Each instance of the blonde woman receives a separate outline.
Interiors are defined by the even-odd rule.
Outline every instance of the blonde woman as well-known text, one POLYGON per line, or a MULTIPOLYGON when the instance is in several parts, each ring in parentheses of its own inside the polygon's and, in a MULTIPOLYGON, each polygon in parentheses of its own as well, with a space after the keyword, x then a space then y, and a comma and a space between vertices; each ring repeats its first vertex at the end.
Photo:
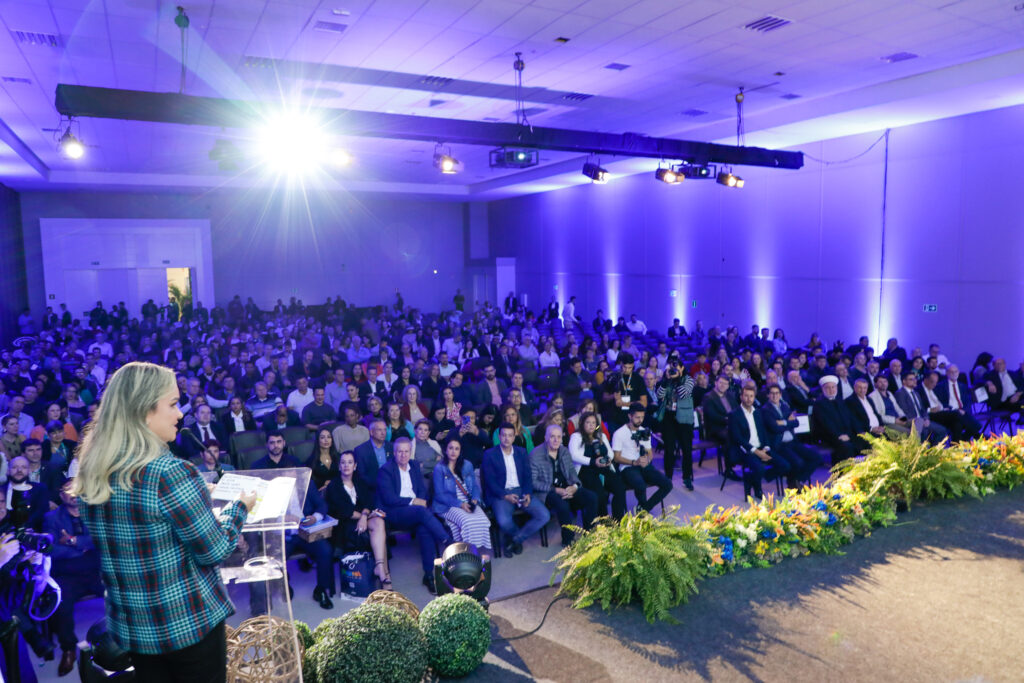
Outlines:
POLYGON ((179 393, 172 370, 149 363, 132 362, 119 369, 109 381, 95 417, 86 430, 79 452, 80 466, 71 492, 80 498, 82 515, 100 553, 103 582, 106 587, 107 628, 117 643, 130 652, 139 681, 221 682, 226 680, 225 619, 234 611, 216 566, 234 551, 245 518, 256 500, 252 492, 227 505, 218 519, 212 514, 209 491, 193 464, 172 456, 165 445, 175 439, 177 422, 182 416, 178 407, 179 393))

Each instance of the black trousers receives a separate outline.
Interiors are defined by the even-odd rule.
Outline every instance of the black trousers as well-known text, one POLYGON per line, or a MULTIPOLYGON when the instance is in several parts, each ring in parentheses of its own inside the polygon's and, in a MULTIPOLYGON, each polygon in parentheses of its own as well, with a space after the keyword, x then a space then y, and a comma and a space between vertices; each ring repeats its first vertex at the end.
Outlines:
POLYGON ((574 533, 566 529, 565 525, 573 524, 575 520, 575 514, 581 511, 583 529, 589 529, 597 515, 597 505, 598 497, 594 492, 584 487, 580 487, 570 499, 566 500, 559 495, 552 488, 547 494, 544 501, 553 516, 557 517, 561 531, 561 537, 563 545, 567 545, 574 540, 574 533))
POLYGON ((666 477, 671 480, 673 476, 678 453, 680 450, 682 454, 681 466, 683 479, 693 481, 693 467, 692 452, 694 428, 693 424, 679 424, 673 415, 666 414, 661 424, 661 432, 664 448, 664 469, 666 477))
POLYGON ((650 513, 667 495, 673 488, 671 481, 649 464, 643 467, 635 466, 625 467, 619 474, 626 487, 633 490, 639 506, 650 513), (657 490, 654 495, 648 498, 646 491, 648 486, 656 486, 657 490))
POLYGON ((579 476, 583 487, 595 493, 597 497, 597 515, 602 516, 607 515, 609 494, 611 494, 611 502, 612 516, 617 520, 622 518, 626 511, 626 488, 618 472, 609 467, 605 468, 600 468, 590 465, 581 466, 579 476))
POLYGON ((150 683, 226 683, 226 638, 225 625, 222 621, 198 643, 175 651, 156 655, 130 653, 135 670, 135 680, 150 683))

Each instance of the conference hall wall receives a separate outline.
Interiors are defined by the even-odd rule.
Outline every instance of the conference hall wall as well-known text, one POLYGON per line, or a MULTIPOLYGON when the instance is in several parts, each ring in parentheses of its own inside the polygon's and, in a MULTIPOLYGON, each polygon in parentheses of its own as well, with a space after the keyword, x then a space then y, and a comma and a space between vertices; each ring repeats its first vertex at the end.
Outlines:
MULTIPOLYGON (((301 194, 270 198, 260 193, 219 192, 202 195, 87 192, 21 192, 20 199, 25 242, 30 306, 40 314, 46 305, 41 260, 40 218, 143 219, 209 219, 210 227, 215 299, 223 304, 235 294, 252 297, 262 307, 272 306, 275 299, 295 296, 310 305, 338 295, 359 306, 393 302, 396 287, 400 288, 407 303, 435 310, 450 303, 456 287, 464 287, 464 209, 461 203, 424 201, 389 197, 310 194, 308 208, 301 194)), ((116 291, 103 295, 104 304, 118 300, 116 291)))
MULTIPOLYGON (((665 328, 677 316, 687 325, 738 324, 745 335, 751 324, 784 328, 791 343, 803 345, 815 330, 828 341, 868 334, 877 349, 880 340, 895 335, 907 349, 937 341, 954 361, 969 365, 980 350, 1006 355, 1014 368, 1024 357, 1024 202, 1018 185, 1024 169, 1024 107, 1015 107, 893 129, 889 140, 887 189, 884 141, 856 161, 826 166, 809 159, 800 171, 736 168, 747 181, 745 189, 729 189, 710 181, 686 181, 680 186, 667 186, 648 174, 618 178, 603 186, 590 184, 491 203, 489 214, 491 255, 516 258, 517 282, 534 307, 576 294, 578 312, 589 326, 599 306, 610 317, 637 313, 651 327, 665 328)), ((879 135, 875 133, 799 146, 801 150, 822 160, 843 160, 863 152, 879 135)))

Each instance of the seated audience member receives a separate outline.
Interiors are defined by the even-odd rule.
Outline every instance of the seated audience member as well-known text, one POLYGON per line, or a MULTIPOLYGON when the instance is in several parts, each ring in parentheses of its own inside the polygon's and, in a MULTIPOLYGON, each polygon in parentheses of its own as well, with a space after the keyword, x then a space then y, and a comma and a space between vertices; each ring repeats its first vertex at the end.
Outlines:
POLYGON ((874 380, 875 391, 869 394, 868 398, 874 406, 877 414, 886 428, 907 435, 910 431, 910 422, 903 411, 893 394, 889 392, 889 381, 885 375, 877 374, 874 380))
MULTIPOLYGON (((47 405, 42 421, 31 430, 29 437, 42 441, 48 438, 49 431, 47 427, 50 423, 55 421, 61 423, 64 438, 72 442, 78 442, 78 432, 74 424, 64 418, 64 410, 59 402, 52 402, 47 405)), ((44 457, 47 457, 46 450, 44 447, 44 457)))
POLYGON ((563 429, 560 425, 552 423, 547 426, 545 438, 530 454, 530 463, 534 496, 544 502, 551 514, 557 517, 561 530, 562 545, 567 546, 573 542, 575 534, 565 526, 573 523, 577 512, 581 513, 583 529, 590 529, 597 512, 597 495, 592 491, 583 487, 567 447, 562 443, 563 429))
POLYGON ((835 363, 834 373, 839 381, 838 388, 838 397, 843 400, 847 400, 854 395, 854 389, 847 365, 842 362, 835 363))
POLYGON ((415 425, 413 447, 413 457, 419 465, 427 485, 428 493, 432 491, 432 482, 434 468, 442 459, 441 447, 438 442, 430 437, 431 428, 432 426, 429 420, 421 420, 415 425))
POLYGON ((201 404, 194 409, 193 414, 195 420, 194 424, 189 427, 196 439, 189 438, 179 433, 178 438, 179 447, 186 458, 195 458, 201 455, 201 449, 196 440, 203 443, 210 440, 215 440, 221 443, 228 443, 228 434, 224 431, 223 426, 213 420, 213 412, 209 405, 201 404))
POLYGON ((983 375, 983 380, 989 394, 988 402, 990 407, 996 410, 1004 410, 1014 412, 1020 412, 1022 407, 1022 397, 1024 397, 1024 383, 1020 382, 1019 378, 1014 378, 1012 373, 1008 373, 1005 358, 995 358, 992 370, 983 375))
POLYGON ((958 366, 947 363, 945 369, 945 377, 938 382, 934 389, 935 394, 944 407, 959 414, 963 438, 970 439, 978 438, 982 431, 982 424, 968 411, 973 397, 968 388, 966 382, 960 373, 958 366))
POLYGON ((832 449, 832 464, 853 457, 868 449, 869 445, 857 434, 857 425, 846 404, 838 398, 838 379, 833 375, 826 375, 819 380, 823 395, 813 405, 812 419, 813 433, 832 449))
POLYGON ((638 506, 650 513, 673 488, 670 480, 652 465, 653 456, 650 431, 642 428, 646 412, 643 403, 635 402, 628 408, 628 422, 613 433, 612 442, 613 459, 617 466, 623 483, 626 488, 633 490, 638 506), (655 486, 658 490, 648 499, 646 490, 649 486, 655 486))
POLYGON ((386 440, 386 427, 384 422, 380 420, 374 420, 370 425, 368 432, 369 438, 357 446, 354 450, 357 465, 356 476, 372 491, 376 490, 379 469, 393 457, 393 442, 386 440))
MULTIPOLYGON (((401 406, 401 418, 407 422, 414 424, 418 421, 429 417, 429 409, 426 403, 420 401, 420 389, 415 385, 410 385, 403 390, 401 406)), ((440 393, 441 389, 440 387, 437 392, 440 393)))
POLYGON ((688 337, 688 334, 684 326, 680 325, 680 318, 673 318, 673 325, 668 329, 667 334, 668 337, 673 339, 678 337, 683 338, 688 337))
POLYGON ((222 453, 224 452, 219 442, 215 440, 209 440, 204 443, 205 447, 200 456, 192 457, 192 462, 200 472, 217 472, 221 473, 235 470, 233 466, 222 460, 222 453))
POLYGON ((379 470, 377 476, 377 499, 381 508, 386 514, 385 520, 389 529, 415 531, 420 548, 422 569, 424 573, 423 583, 431 593, 436 593, 433 575, 433 561, 449 542, 448 534, 428 507, 426 484, 418 463, 412 460, 413 443, 407 438, 401 437, 394 443, 394 457, 386 462, 379 470))
POLYGON ((502 397, 504 396, 508 389, 506 382, 497 376, 496 366, 490 361, 483 369, 483 378, 475 387, 475 395, 474 399, 475 405, 480 406, 490 405, 501 406, 503 401, 502 397))
POLYGON ((948 430, 943 426, 932 420, 917 390, 918 381, 916 373, 909 371, 903 375, 903 385, 895 394, 896 401, 909 420, 913 423, 922 439, 927 439, 934 443, 938 443, 949 436, 948 430))
POLYGON ((332 544, 345 553, 372 550, 375 560, 374 572, 384 590, 392 590, 392 584, 389 570, 385 518, 387 514, 376 508, 374 489, 368 487, 362 479, 357 476, 358 466, 354 453, 346 451, 337 456, 337 475, 331 478, 326 487, 325 496, 328 513, 340 522, 332 531, 332 544))
POLYGON ((348 396, 345 370, 341 367, 335 367, 333 375, 333 381, 328 384, 325 388, 325 402, 333 408, 335 415, 332 420, 339 414, 340 406, 343 401, 347 400, 348 396))
POLYGON ((815 470, 824 464, 820 455, 813 449, 800 442, 796 437, 795 430, 798 425, 797 414, 782 399, 782 390, 777 386, 768 387, 766 403, 761 409, 765 425, 777 452, 781 453, 791 466, 788 488, 799 488, 799 483, 804 482, 809 483, 815 470))
POLYGON ((720 374, 716 379, 713 390, 704 394, 701 404, 703 413, 705 434, 710 439, 720 444, 726 444, 728 437, 728 422, 729 416, 738 406, 730 389, 730 379, 720 374))
POLYGON ((301 420, 298 414, 284 405, 279 405, 270 413, 265 416, 262 421, 262 430, 266 433, 270 433, 288 428, 302 425, 301 420))
POLYGON ((385 422, 387 430, 387 441, 393 441, 400 436, 406 436, 413 439, 415 435, 413 423, 402 418, 400 403, 393 402, 388 404, 385 413, 385 422))
POLYGON ((234 396, 228 401, 228 411, 221 417, 220 422, 225 434, 229 437, 236 432, 247 431, 254 431, 258 429, 257 424, 250 411, 248 410, 240 397, 234 396))
POLYGON ((79 514, 77 498, 69 494, 70 480, 60 489, 61 506, 46 513, 43 523, 43 531, 51 535, 54 541, 49 554, 52 559, 50 574, 61 589, 61 601, 52 619, 62 654, 58 670, 58 676, 64 676, 71 672, 77 657, 77 645, 79 639, 75 632, 74 615, 74 604, 87 594, 102 596, 104 591, 101 579, 99 554, 79 514))
POLYGON ((254 392, 246 402, 245 408, 251 413, 254 420, 260 420, 267 415, 273 412, 276 407, 283 404, 279 396, 275 393, 271 393, 269 388, 267 382, 260 380, 254 386, 254 392))
MULTIPOLYGON (((317 582, 313 594, 313 599, 324 609, 333 609, 333 603, 330 598, 335 594, 333 555, 330 544, 326 540, 305 541, 296 534, 290 534, 286 540, 286 551, 288 555, 298 552, 304 553, 316 567, 317 582)), ((305 466, 286 452, 286 444, 284 439, 279 433, 271 432, 267 435, 266 443, 268 454, 251 465, 253 470, 265 470, 299 468, 305 466)), ((323 498, 315 486, 310 486, 307 490, 303 508, 304 518, 300 521, 301 526, 310 526, 322 520, 327 513, 327 508, 323 498)), ((253 614, 265 613, 265 605, 261 600, 267 597, 258 590, 252 590, 250 594, 250 607, 253 614)))
POLYGON ((799 413, 804 414, 808 413, 808 408, 814 400, 811 394, 811 390, 806 383, 798 370, 790 370, 786 376, 786 394, 790 406, 799 413))
POLYGON ((494 513, 495 520, 505 535, 505 551, 508 556, 521 553, 523 549, 522 543, 546 525, 550 517, 549 512, 542 501, 532 496, 532 476, 526 450, 515 444, 515 428, 511 423, 503 422, 497 430, 498 445, 485 452, 482 467, 482 481, 485 500, 494 513), (521 529, 516 524, 513 517, 516 510, 524 510, 530 518, 521 529))
POLYGON ((311 484, 323 493, 325 488, 331 480, 337 477, 339 472, 339 454, 335 446, 331 429, 322 426, 316 432, 313 451, 305 465, 311 469, 311 484))
POLYGON ((479 485, 473 465, 464 457, 461 440, 453 437, 446 446, 444 459, 435 465, 432 472, 433 486, 433 512, 445 519, 453 538, 457 542, 465 542, 476 546, 485 560, 492 556, 490 521, 483 509, 479 485))
POLYGON ((0 450, 6 457, 8 461, 13 458, 21 454, 22 444, 27 437, 19 433, 19 425, 18 416, 8 414, 0 418, 0 424, 2 424, 3 432, 0 436, 0 450))
POLYGON ((334 421, 337 415, 337 411, 333 407, 326 403, 326 398, 325 389, 318 387, 312 390, 313 400, 302 409, 300 416, 300 420, 311 432, 315 432, 321 424, 334 421))
POLYGON ((5 488, 5 501, 0 503, 5 505, 9 522, 12 527, 27 527, 40 532, 45 513, 49 511, 49 494, 45 485, 29 480, 29 460, 23 455, 12 458, 8 464, 8 482, 5 488))
POLYGON ((486 450, 492 446, 492 440, 486 429, 480 426, 476 410, 471 407, 463 407, 461 418, 456 431, 451 432, 451 438, 457 438, 462 444, 462 456, 472 464, 478 472, 482 465, 483 455, 486 450))
POLYGON ((314 400, 313 392, 309 389, 309 382, 307 376, 299 376, 295 378, 295 387, 288 395, 286 403, 287 408, 299 415, 301 415, 306 406, 312 403, 314 400))
MULTIPOLYGON (((464 383, 465 374, 460 369, 449 377, 449 386, 441 392, 444 396, 449 390, 452 394, 452 398, 455 404, 459 406, 473 405, 473 393, 471 387, 464 383)), ((448 404, 447 397, 445 399, 446 405, 448 404)))
POLYGON ((45 426, 47 438, 42 444, 42 458, 44 463, 65 470, 72 459, 77 446, 77 442, 66 437, 67 432, 64 423, 54 419, 45 426))
POLYGON ((744 492, 746 497, 752 495, 759 499, 763 497, 762 484, 770 465, 772 477, 783 477, 791 474, 793 468, 789 461, 781 451, 774 448, 774 440, 766 427, 762 412, 755 409, 756 385, 748 382, 742 389, 740 395, 740 405, 729 417, 729 460, 727 464, 731 467, 737 464, 743 464, 744 492))
POLYGON ((50 509, 59 506, 59 491, 67 477, 69 463, 63 463, 59 465, 51 465, 42 461, 42 444, 34 439, 28 439, 23 442, 22 455, 29 462, 29 480, 34 483, 38 483, 44 486, 48 498, 51 502, 50 509))
POLYGON ((929 419, 941 425, 949 432, 950 438, 954 441, 959 441, 965 438, 965 428, 964 415, 959 410, 951 409, 941 400, 936 392, 940 379, 939 373, 935 371, 930 371, 920 380, 918 389, 922 404, 929 419))
MULTIPOLYGON (((514 445, 522 449, 527 453, 531 452, 534 447, 533 439, 530 430, 524 428, 521 418, 521 413, 514 405, 506 404, 501 410, 502 422, 509 424, 514 431, 513 441, 514 445)), ((496 431, 493 437, 493 445, 498 445, 500 437, 499 431, 496 431)))
POLYGON ((855 381, 854 388, 854 395, 846 399, 846 403, 854 420, 856 434, 870 433, 876 436, 884 435, 886 427, 875 405, 868 397, 869 385, 867 379, 862 378, 855 381))
POLYGON ((370 436, 369 430, 360 421, 360 412, 357 407, 350 405, 344 407, 344 423, 335 427, 332 433, 335 444, 339 451, 354 450, 361 444, 369 440, 370 436))

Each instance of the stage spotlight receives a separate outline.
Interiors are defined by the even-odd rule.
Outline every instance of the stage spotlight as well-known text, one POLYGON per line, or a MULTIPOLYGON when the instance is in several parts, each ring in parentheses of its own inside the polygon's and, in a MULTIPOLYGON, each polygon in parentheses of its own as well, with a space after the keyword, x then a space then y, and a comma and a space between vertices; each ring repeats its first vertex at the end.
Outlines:
POLYGON ((351 164, 352 158, 350 154, 344 150, 336 149, 331 154, 331 161, 334 166, 341 167, 345 167, 351 164))
POLYGON ((658 168, 655 175, 657 179, 668 184, 678 184, 682 182, 684 178, 671 169, 669 168, 658 168))
POLYGON ((587 162, 583 165, 582 174, 589 178, 595 183, 604 184, 609 180, 610 174, 607 170, 602 168, 598 164, 587 162))
POLYGON ((483 561, 477 549, 471 544, 459 542, 448 546, 440 559, 434 561, 434 578, 438 596, 450 593, 465 594, 487 606, 486 597, 491 584, 491 561, 483 561))
POLYGON ((695 164, 685 163, 676 167, 675 171, 680 178, 699 179, 707 179, 713 176, 713 166, 702 164, 695 164))
POLYGON ((59 149, 64 156, 73 160, 77 160, 83 157, 85 153, 85 147, 72 133, 69 125, 59 141, 59 149))
POLYGON ((443 174, 457 174, 459 162, 451 156, 446 154, 435 153, 433 161, 436 168, 443 174))
POLYGON ((716 183, 729 187, 740 188, 744 187, 744 180, 730 172, 723 171, 717 174, 716 183))
POLYGON ((258 150, 264 162, 272 169, 282 173, 293 174, 301 174, 319 167, 325 160, 330 147, 321 125, 310 117, 296 113, 284 112, 270 118, 260 132, 258 150))

